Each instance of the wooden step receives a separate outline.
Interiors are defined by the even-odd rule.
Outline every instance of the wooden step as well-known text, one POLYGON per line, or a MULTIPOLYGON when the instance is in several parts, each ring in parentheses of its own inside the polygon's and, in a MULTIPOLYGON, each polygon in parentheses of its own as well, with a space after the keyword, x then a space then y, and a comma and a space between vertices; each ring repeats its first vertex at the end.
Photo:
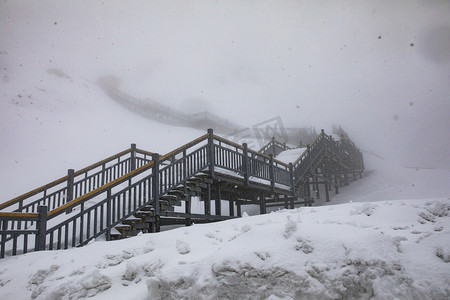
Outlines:
POLYGON ((129 230, 145 229, 146 227, 145 219, 144 221, 143 218, 133 216, 128 218, 127 219, 122 221, 123 224, 130 225, 131 227, 131 229, 129 230))
POLYGON ((127 231, 131 230, 132 228, 131 226, 127 224, 120 223, 114 226, 115 231, 116 229, 117 232, 116 232, 114 232, 115 238, 124 238, 127 236, 127 231), (117 233, 118 232, 120 233, 120 237, 117 234, 117 233))
POLYGON ((169 203, 173 206, 177 206, 178 207, 182 206, 182 201, 180 200, 176 200, 178 201, 172 201, 169 203))
POLYGON ((135 215, 141 218, 146 223, 151 223, 155 221, 155 214, 154 212, 146 211, 139 211, 135 213, 135 215))
POLYGON ((166 194, 168 195, 161 196, 160 199, 161 200, 169 201, 170 202, 174 201, 178 201, 179 198, 175 195, 166 194))
POLYGON ((152 210, 141 210, 135 213, 135 216, 142 218, 145 218, 151 216, 149 217, 154 217, 156 214, 155 210, 153 207, 152 210))
MULTIPOLYGON (((185 188, 183 185, 180 185, 176 187, 171 190, 171 191, 175 192, 176 191, 183 192, 184 194, 185 188)), ((190 186, 186 185, 186 191, 189 192, 193 191, 193 186, 190 186)))
POLYGON ((180 199, 185 197, 185 195, 184 190, 175 189, 170 191, 169 190, 168 195, 172 195, 176 196, 180 199))
POLYGON ((196 177, 192 177, 187 180, 186 181, 186 185, 191 186, 199 184, 203 182, 203 179, 201 178, 196 177))
POLYGON ((131 229, 131 226, 127 224, 120 223, 116 225, 113 227, 120 231, 123 230, 131 229))
POLYGON ((155 211, 154 207, 151 205, 147 205, 145 206, 144 206, 139 210, 144 211, 155 211))
POLYGON ((160 211, 174 211, 174 206, 169 203, 171 202, 165 201, 160 201, 160 211))
POLYGON ((115 240, 122 239, 122 233, 117 230, 118 229, 112 228, 110 231, 110 238, 111 240, 115 240))

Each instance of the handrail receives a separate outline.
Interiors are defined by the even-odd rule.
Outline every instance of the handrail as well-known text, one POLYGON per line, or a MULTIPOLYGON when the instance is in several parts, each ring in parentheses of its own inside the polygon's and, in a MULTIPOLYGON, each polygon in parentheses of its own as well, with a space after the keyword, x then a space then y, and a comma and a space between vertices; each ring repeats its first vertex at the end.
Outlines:
POLYGON ((201 142, 206 139, 209 135, 210 134, 206 134, 202 136, 180 147, 160 157, 160 161, 166 160, 166 159, 179 153, 183 151, 183 150, 193 146, 201 142))
MULTIPOLYGON (((296 159, 293 164, 294 166, 294 167, 301 161, 303 157, 307 155, 307 151, 305 151, 299 156, 300 157, 296 159)), ((320 133, 311 144, 312 145, 316 144, 321 137, 323 133, 322 131, 321 135, 320 133)))
MULTIPOLYGON (((23 199, 36 195, 38 193, 64 182, 68 180, 68 175, 60 178, 50 183, 35 189, 29 192, 22 195, 16 197, 10 200, 0 204, 0 210, 12 205, 23 199)), ((123 151, 119 153, 109 157, 99 162, 93 164, 78 171, 74 172, 74 175, 77 176, 95 168, 102 165, 102 164, 110 161, 130 152, 131 148, 123 151)))
POLYGON ((136 147, 136 152, 143 154, 148 155, 150 156, 154 154, 155 153, 151 152, 137 148, 136 147))
POLYGON ((278 146, 280 148, 284 151, 292 149, 293 148, 288 147, 285 143, 282 143, 276 140, 274 139, 276 138, 272 138, 269 142, 264 145, 258 152, 265 154, 267 150, 271 148, 272 147, 278 146))
POLYGON ((37 213, 31 213, 13 212, 0 212, 0 218, 2 217, 19 218, 29 217, 34 218, 32 217, 37 217, 40 215, 37 213))
POLYGON ((67 203, 66 204, 48 212, 47 216, 50 218, 59 214, 62 212, 74 207, 83 202, 117 185, 126 181, 148 169, 153 166, 154 162, 153 161, 123 176, 100 187, 74 200, 67 203))
MULTIPOLYGON (((235 147, 240 149, 243 150, 244 148, 243 146, 216 135, 214 135, 214 139, 219 141, 224 142, 235 147)), ((247 149, 248 153, 252 153, 252 154, 260 156, 266 159, 270 159, 270 156, 251 149, 247 149)), ((289 167, 289 164, 287 164, 281 161, 276 159, 277 158, 272 158, 274 162, 275 162, 286 167, 289 167)))
POLYGON ((75 171, 74 174, 76 176, 80 175, 87 172, 108 162, 117 158, 130 152, 131 152, 132 149, 130 148, 126 150, 125 150, 107 158, 99 162, 93 164, 78 171, 75 171))
MULTIPOLYGON (((153 161, 123 176, 100 187, 60 207, 49 212, 48 217, 50 218, 59 214, 62 212, 74 207, 80 203, 85 201, 113 187, 118 185, 151 168, 154 164, 153 161)), ((174 155, 182 151, 199 143, 207 138, 208 134, 202 136, 172 151, 164 155, 159 157, 159 161, 161 162, 174 155)))
POLYGON ((16 197, 10 200, 0 204, 0 210, 1 210, 14 204, 18 203, 19 201, 24 199, 35 195, 41 192, 65 181, 67 181, 68 177, 67 175, 63 177, 43 186, 35 189, 29 192, 22 195, 16 197))
MULTIPOLYGON (((143 150, 132 148, 136 146, 132 144, 132 147, 86 167, 70 174, 70 169, 69 174, 50 183, 0 204, 0 210, 3 210, 14 205, 19 205, 14 211, 32 210, 36 210, 38 206, 50 201, 54 202, 53 206, 58 206, 72 200, 74 196, 79 196, 80 192, 85 193, 90 191, 99 185, 104 184, 108 181, 112 180, 123 173, 116 170, 120 165, 127 164, 127 173, 131 167, 132 163, 128 164, 127 161, 133 158, 133 150, 137 154, 143 154, 144 158, 135 156, 136 159, 139 159, 139 165, 145 164, 149 160, 144 157, 153 154, 143 150), (88 176, 88 172, 103 166, 103 169, 88 176), (113 165, 106 167, 107 164, 117 160, 119 160, 113 165), (36 194, 43 193, 39 198, 32 199, 36 194), (120 160, 129 153, 130 157, 120 160), (76 179, 81 176, 85 178, 76 179)), ((124 170, 125 165, 121 167, 124 170)))

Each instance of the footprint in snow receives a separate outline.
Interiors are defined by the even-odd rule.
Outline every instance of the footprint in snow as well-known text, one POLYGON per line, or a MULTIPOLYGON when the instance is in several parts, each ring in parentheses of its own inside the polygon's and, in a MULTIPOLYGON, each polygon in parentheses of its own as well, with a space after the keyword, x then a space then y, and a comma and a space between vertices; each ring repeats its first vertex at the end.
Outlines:
POLYGON ((189 244, 183 241, 179 240, 176 241, 176 246, 178 253, 184 255, 190 253, 191 250, 189 244))

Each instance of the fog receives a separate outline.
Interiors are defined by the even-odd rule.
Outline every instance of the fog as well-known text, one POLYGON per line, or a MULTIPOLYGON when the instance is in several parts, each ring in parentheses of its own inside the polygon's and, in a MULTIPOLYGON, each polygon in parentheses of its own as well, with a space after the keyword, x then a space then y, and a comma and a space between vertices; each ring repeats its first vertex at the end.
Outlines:
POLYGON ((4 55, 0 55, 1 72, 13 70, 17 80, 24 80, 27 72, 45 73, 48 69, 62 70, 68 76, 94 82, 101 76, 115 76, 121 79, 121 90, 138 98, 150 98, 180 110, 193 113, 207 110, 246 127, 279 116, 287 127, 303 126, 328 129, 333 124, 341 125, 364 151, 373 151, 382 157, 398 159, 401 164, 409 166, 450 168, 450 1, 444 1, 201 1, 174 1, 1 1, 0 6, 0 50, 4 55))

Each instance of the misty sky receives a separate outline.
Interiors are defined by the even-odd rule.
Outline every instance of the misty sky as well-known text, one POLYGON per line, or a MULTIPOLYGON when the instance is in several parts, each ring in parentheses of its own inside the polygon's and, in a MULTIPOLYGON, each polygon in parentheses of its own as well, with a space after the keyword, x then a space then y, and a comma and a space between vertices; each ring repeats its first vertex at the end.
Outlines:
POLYGON ((95 82, 99 76, 114 75, 122 79, 122 89, 137 97, 155 99, 187 112, 209 111, 248 126, 279 115, 287 126, 313 126, 317 128, 330 128, 332 124, 340 124, 362 149, 374 151, 383 156, 395 156, 408 166, 441 166, 450 169, 450 1, 425 0, 383 1, 163 1, 21 1, 0 1, 0 51, 11 53, 18 68, 23 65, 37 72, 45 72, 49 68, 59 69, 73 77, 80 77, 95 82))

